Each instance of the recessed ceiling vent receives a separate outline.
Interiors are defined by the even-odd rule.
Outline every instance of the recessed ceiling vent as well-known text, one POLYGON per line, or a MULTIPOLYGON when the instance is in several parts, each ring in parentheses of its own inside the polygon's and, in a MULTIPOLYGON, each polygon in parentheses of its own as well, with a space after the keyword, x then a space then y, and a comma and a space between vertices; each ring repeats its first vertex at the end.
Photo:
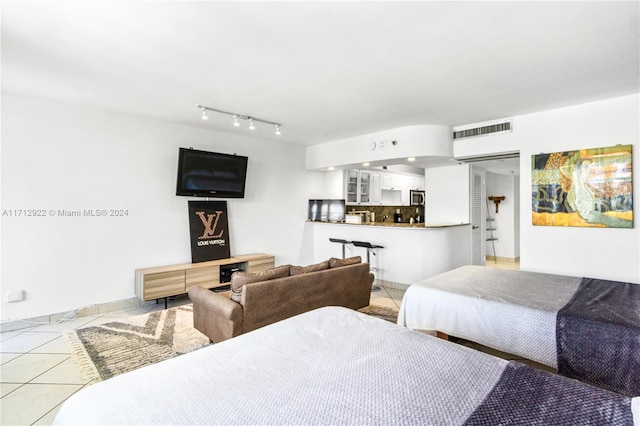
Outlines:
POLYGON ((491 135, 489 134, 506 133, 512 131, 512 120, 507 120, 503 121, 485 125, 478 127, 454 130, 453 133, 453 139, 456 140, 473 137, 491 135))

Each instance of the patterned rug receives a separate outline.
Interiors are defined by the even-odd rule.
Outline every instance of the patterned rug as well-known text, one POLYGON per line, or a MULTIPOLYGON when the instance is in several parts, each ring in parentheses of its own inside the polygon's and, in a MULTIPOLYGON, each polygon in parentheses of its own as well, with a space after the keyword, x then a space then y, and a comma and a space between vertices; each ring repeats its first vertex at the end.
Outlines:
MULTIPOLYGON (((190 304, 98 325, 81 328, 67 334, 67 338, 73 349, 75 361, 81 366, 85 378, 97 380, 105 380, 112 377, 144 366, 153 364, 200 348, 209 344, 209 339, 193 327, 193 306, 190 304)), ((397 319, 398 310, 385 307, 371 305, 358 311, 395 323, 397 319)))
POLYGON ((80 328, 66 335, 73 349, 76 361, 81 367, 86 377, 97 380, 103 380, 141 367, 159 362, 194 350, 209 344, 209 339, 193 327, 193 315, 192 304, 132 317, 99 325, 80 328))

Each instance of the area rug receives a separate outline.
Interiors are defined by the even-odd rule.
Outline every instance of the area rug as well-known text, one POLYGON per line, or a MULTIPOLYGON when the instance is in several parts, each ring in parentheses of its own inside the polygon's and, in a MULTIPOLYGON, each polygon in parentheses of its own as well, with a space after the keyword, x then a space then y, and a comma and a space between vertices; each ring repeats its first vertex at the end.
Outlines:
POLYGON ((159 362, 197 349, 209 344, 209 339, 193 327, 193 311, 192 304, 127 318, 99 325, 80 328, 67 334, 68 340, 73 349, 76 361, 81 367, 85 378, 103 380, 141 367, 159 362))
POLYGON ((373 305, 368 306, 360 309, 357 311, 391 322, 396 323, 398 315, 399 309, 373 305))
MULTIPOLYGON (((100 381, 198 349, 209 344, 209 339, 193 327, 193 306, 188 304, 182 306, 142 315, 125 318, 100 325, 79 328, 67 334, 68 343, 73 347, 74 359, 81 366, 84 378, 100 381)), ((395 323, 399 310, 386 307, 371 305, 359 310, 360 312, 395 323)))

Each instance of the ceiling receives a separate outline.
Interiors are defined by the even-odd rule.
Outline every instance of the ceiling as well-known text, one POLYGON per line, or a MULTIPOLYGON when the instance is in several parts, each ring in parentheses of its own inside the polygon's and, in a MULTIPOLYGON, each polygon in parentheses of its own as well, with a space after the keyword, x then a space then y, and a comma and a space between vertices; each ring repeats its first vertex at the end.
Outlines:
POLYGON ((418 123, 454 126, 514 116, 639 92, 639 1, 616 2, 484 1, 341 2, 83 1, 50 1, 2 1, 2 91, 222 131, 234 132, 301 145, 310 145, 418 123), (282 135, 275 136, 273 127, 258 123, 253 134, 244 122, 240 128, 233 127, 231 117, 210 112, 208 121, 201 120, 198 104, 282 123, 282 135))

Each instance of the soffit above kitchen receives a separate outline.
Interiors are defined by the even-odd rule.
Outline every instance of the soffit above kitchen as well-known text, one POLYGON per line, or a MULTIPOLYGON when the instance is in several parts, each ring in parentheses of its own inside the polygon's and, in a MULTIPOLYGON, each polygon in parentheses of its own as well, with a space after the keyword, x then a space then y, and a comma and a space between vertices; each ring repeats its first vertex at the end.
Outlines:
POLYGON ((2 2, 2 93, 17 94, 259 138, 308 146, 389 129, 423 124, 455 126, 531 113, 640 92, 639 51, 639 5, 638 1, 609 2, 451 2, 427 1, 405 2, 158 2, 95 1, 2 2), (282 134, 277 137, 269 126, 234 127, 229 117, 213 114, 203 122, 198 104, 282 123, 282 134))

